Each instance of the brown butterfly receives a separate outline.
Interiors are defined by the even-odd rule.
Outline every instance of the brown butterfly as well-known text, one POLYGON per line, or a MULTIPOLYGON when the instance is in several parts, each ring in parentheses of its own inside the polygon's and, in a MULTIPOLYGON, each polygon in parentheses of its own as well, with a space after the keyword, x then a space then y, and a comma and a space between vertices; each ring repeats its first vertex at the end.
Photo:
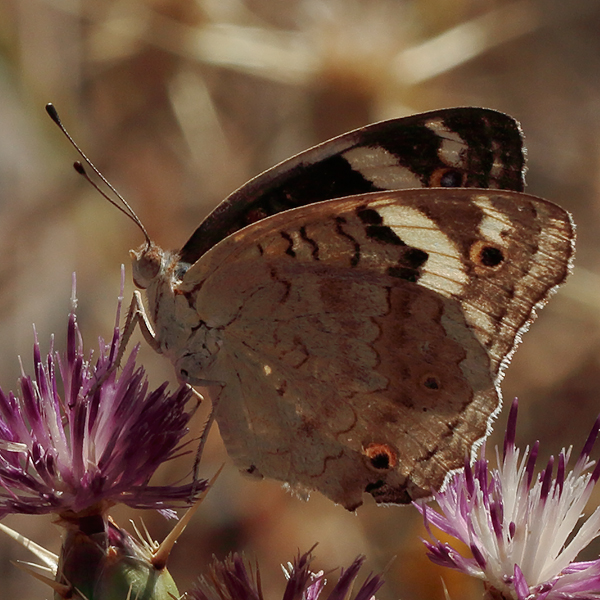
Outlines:
POLYGON ((363 492, 371 493, 378 502, 403 503, 432 494, 489 433, 491 420, 500 408, 499 381, 520 337, 552 290, 567 277, 574 250, 574 227, 568 213, 552 203, 522 193, 524 162, 521 132, 514 119, 489 109, 455 108, 378 123, 335 138, 278 165, 241 187, 211 213, 179 252, 165 252, 149 241, 132 254, 134 283, 146 291, 149 323, 138 295, 131 324, 138 320, 154 348, 171 359, 181 380, 212 387, 216 419, 229 454, 240 470, 280 480, 299 493, 317 490, 351 510, 361 505, 363 492))

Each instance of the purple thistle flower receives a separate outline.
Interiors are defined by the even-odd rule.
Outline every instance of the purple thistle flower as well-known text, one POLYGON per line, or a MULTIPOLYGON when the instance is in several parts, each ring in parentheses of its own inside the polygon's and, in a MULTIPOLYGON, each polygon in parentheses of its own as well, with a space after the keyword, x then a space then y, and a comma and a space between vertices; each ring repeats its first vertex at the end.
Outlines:
POLYGON ((424 505, 415 505, 424 517, 431 541, 425 541, 430 559, 437 564, 456 569, 483 580, 490 598, 526 600, 570 600, 600 599, 600 561, 574 562, 579 552, 600 534, 600 507, 573 533, 600 475, 600 463, 594 468, 590 455, 600 428, 600 418, 596 421, 579 457, 571 471, 566 470, 571 454, 571 448, 558 454, 556 478, 552 478, 555 460, 551 457, 546 468, 533 477, 539 444, 535 443, 530 453, 527 447, 522 458, 515 444, 517 405, 516 399, 511 408, 505 439, 503 461, 497 456, 498 468, 490 469, 482 454, 472 467, 467 462, 464 472, 456 473, 445 490, 434 495, 442 512, 436 512, 424 505), (465 557, 449 544, 436 539, 430 528, 431 524, 470 547, 472 557, 465 557))
POLYGON ((171 394, 166 392, 167 383, 149 393, 144 369, 135 365, 136 347, 118 377, 115 363, 121 338, 118 325, 122 298, 119 299, 115 332, 109 348, 100 339, 100 352, 94 365, 84 358, 83 345, 75 317, 74 294, 69 318, 66 356, 62 357, 52 349, 43 361, 36 335, 34 346, 34 379, 23 373, 20 379, 20 397, 0 391, 0 517, 9 513, 41 514, 53 512, 68 520, 101 513, 113 504, 122 503, 138 508, 164 509, 188 503, 192 496, 205 489, 205 481, 175 486, 149 486, 149 480, 160 464, 180 453, 191 414, 184 410, 192 392, 183 386, 171 394))
MULTIPOLYGON (((258 567, 252 570, 239 554, 233 554, 224 561, 214 561, 209 576, 201 578, 195 588, 187 593, 186 600, 264 600, 258 567)), ((288 580, 283 596, 283 600, 318 600, 326 584, 323 571, 315 573, 310 570, 311 554, 310 551, 298 557, 283 570, 288 580)), ((343 569, 337 582, 328 596, 328 600, 344 600, 349 598, 360 568, 365 560, 364 556, 358 556, 348 569, 343 569)), ((374 594, 383 584, 383 579, 376 575, 369 575, 355 596, 353 600, 374 600, 374 594)))

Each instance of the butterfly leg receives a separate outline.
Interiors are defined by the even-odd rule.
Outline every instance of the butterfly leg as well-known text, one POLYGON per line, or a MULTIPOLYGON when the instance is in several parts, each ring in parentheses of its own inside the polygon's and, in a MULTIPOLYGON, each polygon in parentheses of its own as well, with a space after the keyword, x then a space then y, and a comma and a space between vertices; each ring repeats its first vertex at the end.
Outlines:
POLYGON ((124 354, 126 348, 136 326, 138 326, 144 338, 151 348, 158 353, 162 353, 160 346, 151 323, 147 316, 140 291, 135 290, 131 301, 123 329, 119 348, 116 363, 118 367, 124 354))
MULTIPOLYGON (((195 495, 195 484, 199 481, 198 477, 199 465, 208 436, 209 433, 215 420, 216 410, 221 394, 222 387, 220 387, 217 393, 213 397, 211 394, 211 410, 202 432, 196 453, 196 455, 193 467, 193 482, 194 486, 192 492, 192 497, 195 495)), ((193 388, 191 388, 196 396, 200 399, 204 399, 202 395, 193 388)))
MULTIPOLYGON (((128 310, 115 365, 119 365, 124 354, 127 345, 137 325, 143 336, 147 342, 156 352, 161 353, 160 346, 156 338, 154 330, 147 316, 140 292, 136 290, 134 294, 128 310)), ((193 481, 192 498, 195 494, 195 486, 198 481, 198 474, 200 462, 209 432, 215 419, 215 411, 220 395, 220 389, 212 403, 210 414, 204 426, 196 453, 193 469, 193 481)), ((187 382, 186 385, 196 398, 197 401, 196 410, 205 398, 187 382)))
POLYGON ((122 331, 116 358, 110 366, 97 380, 89 394, 95 393, 95 390, 103 384, 111 374, 119 368, 127 346, 135 328, 138 324, 141 331, 148 344, 157 352, 161 352, 159 345, 150 322, 146 314, 141 295, 139 291, 135 291, 127 313, 126 321, 122 331))
POLYGON ((127 313, 125 324, 122 331, 116 358, 110 366, 97 380, 89 394, 95 393, 95 390, 103 384, 111 374, 119 368, 127 346, 135 328, 138 324, 141 331, 148 344, 157 352, 161 352, 159 345, 150 322, 146 314, 141 295, 139 291, 135 291, 127 313))

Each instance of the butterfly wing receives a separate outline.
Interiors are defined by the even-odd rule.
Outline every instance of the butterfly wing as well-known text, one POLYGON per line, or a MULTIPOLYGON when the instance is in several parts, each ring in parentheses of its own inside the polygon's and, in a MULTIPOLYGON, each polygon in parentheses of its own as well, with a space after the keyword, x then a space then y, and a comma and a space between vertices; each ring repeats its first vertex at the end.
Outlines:
POLYGON ((181 262, 190 265, 196 262, 206 251, 228 235, 254 222, 283 211, 325 200, 376 191, 426 187, 475 187, 522 191, 524 187, 524 154, 522 136, 518 123, 508 115, 492 110, 467 107, 440 110, 382 122, 367 126, 325 142, 281 163, 258 176, 233 193, 206 218, 181 251, 181 262))
POLYGON ((217 410, 217 420, 229 454, 240 468, 287 482, 295 490, 317 490, 351 510, 361 504, 364 490, 381 502, 407 503, 440 487, 449 471, 462 466, 466 454, 486 435, 500 402, 496 385, 517 341, 550 291, 566 278, 573 251, 573 228, 569 215, 557 206, 525 194, 492 190, 440 189, 384 192, 327 201, 276 215, 238 231, 215 246, 186 273, 177 291, 195 310, 201 322, 218 336, 219 353, 208 367, 202 359, 204 348, 191 337, 187 342, 185 361, 188 379, 211 379, 225 382, 217 410))

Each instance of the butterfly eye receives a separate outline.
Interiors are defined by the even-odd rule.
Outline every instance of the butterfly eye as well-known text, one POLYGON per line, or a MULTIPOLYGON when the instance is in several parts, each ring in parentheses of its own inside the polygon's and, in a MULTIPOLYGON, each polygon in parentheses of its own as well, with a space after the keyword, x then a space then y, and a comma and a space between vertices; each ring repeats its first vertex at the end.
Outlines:
POLYGON ((429 186, 434 187, 463 187, 463 173, 457 169, 447 168, 439 168, 433 172, 429 179, 429 186))
POLYGON ((141 289, 147 289, 150 284, 158 275, 161 271, 163 260, 163 251, 154 245, 148 247, 144 245, 137 251, 130 251, 130 255, 132 259, 133 275, 134 282, 137 287, 141 289))
POLYGON ((397 457, 395 452, 388 444, 375 443, 371 443, 364 449, 364 453, 367 457, 371 466, 377 470, 388 470, 396 466, 397 462, 397 457))
POLYGON ((495 268, 501 265, 505 259, 504 253, 502 249, 489 243, 490 242, 478 240, 472 245, 470 251, 470 259, 477 265, 489 268, 495 268))

